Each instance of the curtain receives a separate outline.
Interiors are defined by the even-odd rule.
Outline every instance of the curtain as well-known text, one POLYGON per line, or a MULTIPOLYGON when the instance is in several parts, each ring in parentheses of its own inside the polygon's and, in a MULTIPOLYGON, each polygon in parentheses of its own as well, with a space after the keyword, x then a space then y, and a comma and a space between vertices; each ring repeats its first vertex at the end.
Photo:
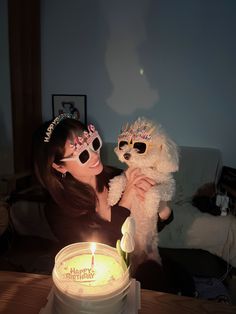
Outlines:
POLYGON ((13 138, 14 158, 14 170, 17 175, 31 170, 31 157, 32 135, 35 130, 42 122, 41 103, 41 85, 40 30, 40 0, 8 0, 9 43, 10 63, 11 91, 12 115, 13 138))

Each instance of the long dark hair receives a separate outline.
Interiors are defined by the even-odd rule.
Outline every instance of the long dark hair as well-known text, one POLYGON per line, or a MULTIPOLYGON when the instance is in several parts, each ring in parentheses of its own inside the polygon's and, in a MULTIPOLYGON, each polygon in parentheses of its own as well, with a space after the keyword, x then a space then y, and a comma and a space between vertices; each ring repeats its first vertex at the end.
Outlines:
MULTIPOLYGON (((52 166, 53 162, 59 165, 63 165, 62 159, 65 152, 65 143, 67 139, 74 139, 72 137, 81 135, 83 131, 87 130, 87 127, 79 121, 74 119, 66 118, 59 123, 54 129, 51 135, 49 142, 44 142, 46 131, 51 122, 52 121, 44 123, 35 133, 33 139, 33 153, 34 169, 36 176, 41 184, 49 193, 55 202, 64 210, 69 210, 71 215, 77 216, 89 213, 95 213, 96 203, 97 202, 96 191, 89 185, 81 182, 68 173, 65 178, 62 178, 61 173, 55 170, 52 166)), ((113 169, 108 167, 104 167, 102 172, 96 176, 97 186, 97 191, 102 192, 105 186, 108 186, 109 179, 112 175, 113 169)))

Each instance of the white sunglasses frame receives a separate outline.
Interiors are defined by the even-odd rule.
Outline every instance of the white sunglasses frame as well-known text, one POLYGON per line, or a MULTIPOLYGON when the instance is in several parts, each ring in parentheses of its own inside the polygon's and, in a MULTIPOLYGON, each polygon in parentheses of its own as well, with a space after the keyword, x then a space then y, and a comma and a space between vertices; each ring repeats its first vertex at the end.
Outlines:
MULTIPOLYGON (((73 155, 76 154, 76 156, 70 157, 66 157, 61 159, 60 161, 76 161, 80 163, 82 165, 84 165, 90 160, 91 156, 90 152, 88 151, 97 152, 95 153, 100 152, 100 150, 102 146, 103 143, 101 138, 98 133, 97 135, 90 143, 85 145, 84 150, 83 148, 80 152, 80 147, 73 152, 73 155), (81 162, 79 158, 79 156, 86 150, 87 150, 89 154, 89 156, 88 160, 84 163, 81 162), (96 150, 93 149, 92 145, 95 139, 98 139, 100 144, 99 148, 96 150)), ((85 144, 81 145, 84 146, 84 145, 85 144)))

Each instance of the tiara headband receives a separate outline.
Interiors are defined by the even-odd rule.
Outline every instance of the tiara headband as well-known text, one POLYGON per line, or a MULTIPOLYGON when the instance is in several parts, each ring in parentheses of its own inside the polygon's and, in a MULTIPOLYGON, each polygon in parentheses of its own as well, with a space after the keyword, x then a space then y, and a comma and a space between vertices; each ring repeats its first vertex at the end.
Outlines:
POLYGON ((56 117, 48 127, 46 131, 46 134, 44 138, 44 142, 49 142, 51 137, 52 133, 57 125, 63 120, 67 118, 74 119, 76 119, 76 116, 73 115, 68 113, 63 113, 56 117))
POLYGON ((119 136, 118 137, 118 141, 130 139, 137 141, 151 141, 152 139, 152 133, 154 132, 155 128, 155 126, 151 124, 151 123, 147 121, 142 119, 143 118, 138 118, 134 123, 129 125, 128 123, 123 127, 119 136))

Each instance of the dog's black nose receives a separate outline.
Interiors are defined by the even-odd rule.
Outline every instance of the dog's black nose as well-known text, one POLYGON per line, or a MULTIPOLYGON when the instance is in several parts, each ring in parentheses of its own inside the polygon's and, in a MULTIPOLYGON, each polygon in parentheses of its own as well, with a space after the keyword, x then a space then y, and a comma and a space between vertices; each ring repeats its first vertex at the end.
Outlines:
POLYGON ((130 153, 125 153, 124 156, 125 159, 128 160, 130 159, 131 155, 130 153))

